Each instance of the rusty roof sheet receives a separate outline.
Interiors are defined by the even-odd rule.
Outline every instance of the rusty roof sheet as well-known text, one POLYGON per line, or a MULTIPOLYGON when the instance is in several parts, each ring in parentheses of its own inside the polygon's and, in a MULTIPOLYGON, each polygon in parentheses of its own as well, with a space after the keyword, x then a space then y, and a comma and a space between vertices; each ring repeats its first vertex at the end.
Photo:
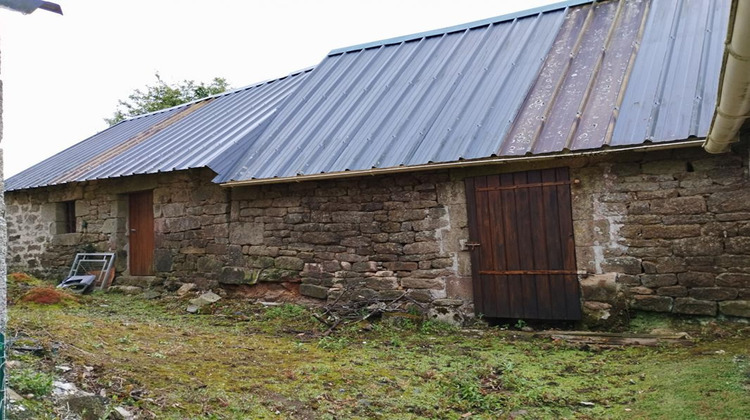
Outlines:
POLYGON ((532 11, 413 36, 332 51, 315 70, 248 149, 214 180, 220 182, 296 177, 325 173, 338 173, 505 156, 524 156, 682 140, 706 136, 717 95, 720 68, 731 0, 612 0, 599 2, 567 2, 532 11))
POLYGON ((126 120, 83 141, 6 180, 4 190, 9 191, 71 182, 178 170, 201 167, 209 167, 226 151, 246 143, 256 129, 262 128, 289 94, 294 91, 310 71, 306 70, 280 79, 272 80, 169 109, 126 120))

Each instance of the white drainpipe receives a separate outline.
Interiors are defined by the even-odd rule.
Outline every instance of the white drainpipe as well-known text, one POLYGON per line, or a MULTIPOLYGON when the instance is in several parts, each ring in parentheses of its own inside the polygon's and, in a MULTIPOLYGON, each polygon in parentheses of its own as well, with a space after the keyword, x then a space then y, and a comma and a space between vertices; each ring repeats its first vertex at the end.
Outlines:
POLYGON ((731 33, 727 42, 722 80, 720 88, 719 98, 711 128, 703 148, 710 153, 722 153, 730 151, 730 144, 739 141, 739 131, 746 119, 750 117, 750 0, 736 0, 736 6, 731 33))

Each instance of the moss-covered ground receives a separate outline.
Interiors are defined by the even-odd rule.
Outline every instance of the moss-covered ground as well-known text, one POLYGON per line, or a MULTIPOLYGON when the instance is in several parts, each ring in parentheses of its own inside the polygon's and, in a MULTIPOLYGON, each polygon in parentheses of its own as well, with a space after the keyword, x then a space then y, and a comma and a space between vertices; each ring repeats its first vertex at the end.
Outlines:
MULTIPOLYGON (((434 322, 416 323, 408 318, 390 318, 364 325, 353 325, 323 337, 326 327, 315 320, 307 309, 290 305, 267 307, 225 298, 195 315, 185 313, 186 299, 172 298, 156 300, 98 292, 65 306, 20 303, 10 306, 10 335, 37 342, 45 349, 42 355, 10 353, 19 362, 14 369, 31 368, 41 370, 109 399, 144 418, 177 419, 336 418, 537 418, 750 419, 750 328, 747 323, 686 320, 644 316, 634 320, 633 330, 649 331, 654 328, 688 331, 694 339, 693 346, 621 347, 607 349, 573 345, 516 331, 511 328, 477 326, 463 331, 434 322), (54 369, 61 364, 73 368, 65 373, 54 369)), ((56 418, 50 401, 37 397, 25 402, 37 418, 56 418)))

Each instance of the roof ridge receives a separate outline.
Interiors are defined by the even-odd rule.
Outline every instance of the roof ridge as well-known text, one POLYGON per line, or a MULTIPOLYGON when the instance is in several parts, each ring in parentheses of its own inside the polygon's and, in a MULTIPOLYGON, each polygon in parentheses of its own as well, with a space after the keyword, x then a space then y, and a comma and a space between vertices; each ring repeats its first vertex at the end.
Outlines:
POLYGON ((503 22, 519 18, 529 17, 541 13, 554 11, 583 4, 595 2, 597 0, 566 0, 563 1, 533 8, 484 19, 448 27, 396 37, 335 49, 329 52, 328 56, 338 55, 349 52, 389 45, 397 44, 422 38, 430 37, 489 25, 503 22))

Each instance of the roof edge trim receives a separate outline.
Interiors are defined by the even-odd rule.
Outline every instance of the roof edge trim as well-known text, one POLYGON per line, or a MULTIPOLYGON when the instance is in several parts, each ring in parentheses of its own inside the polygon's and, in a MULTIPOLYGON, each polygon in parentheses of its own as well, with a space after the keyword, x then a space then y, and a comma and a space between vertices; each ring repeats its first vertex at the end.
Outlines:
POLYGON ((532 162, 577 157, 593 156, 618 152, 629 151, 633 152, 642 151, 651 151, 686 148, 701 146, 706 139, 702 139, 675 142, 613 148, 573 152, 563 154, 555 153, 531 156, 499 157, 494 158, 429 164, 360 170, 340 172, 304 175, 289 177, 252 179, 240 181, 228 181, 220 184, 221 187, 229 188, 256 185, 298 182, 358 177, 368 175, 372 176, 393 173, 411 172, 469 167, 520 162, 532 162))
POLYGON ((397 44, 408 41, 449 33, 488 25, 512 20, 518 18, 522 18, 545 12, 549 12, 594 2, 597 0, 567 0, 551 4, 498 16, 453 26, 417 33, 401 36, 335 49, 329 52, 327 56, 334 56, 353 51, 362 50, 387 45, 397 44))
POLYGON ((168 108, 162 109, 148 113, 135 116, 118 122, 118 124, 128 121, 134 120, 152 115, 161 113, 193 105, 205 101, 232 94, 264 85, 280 81, 304 73, 312 71, 316 66, 310 66, 305 68, 292 72, 284 76, 265 80, 241 87, 233 89, 209 96, 184 103, 168 108))

